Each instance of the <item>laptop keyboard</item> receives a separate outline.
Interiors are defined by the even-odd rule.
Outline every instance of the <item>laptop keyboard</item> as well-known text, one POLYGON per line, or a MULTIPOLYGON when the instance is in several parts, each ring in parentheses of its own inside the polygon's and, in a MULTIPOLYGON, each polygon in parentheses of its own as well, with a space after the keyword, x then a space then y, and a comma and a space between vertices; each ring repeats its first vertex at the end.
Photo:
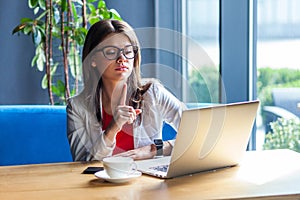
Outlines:
POLYGON ((158 165, 160 166, 151 167, 149 168, 156 171, 167 172, 169 165, 158 165))

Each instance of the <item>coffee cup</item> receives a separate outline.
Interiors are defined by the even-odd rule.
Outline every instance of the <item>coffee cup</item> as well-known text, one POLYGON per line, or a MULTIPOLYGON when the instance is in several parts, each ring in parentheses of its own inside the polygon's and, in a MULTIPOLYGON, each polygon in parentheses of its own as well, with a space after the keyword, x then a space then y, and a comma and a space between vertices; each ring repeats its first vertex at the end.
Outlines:
POLYGON ((124 178, 137 171, 137 166, 133 159, 129 157, 107 157, 103 159, 103 166, 105 171, 110 178, 124 178))

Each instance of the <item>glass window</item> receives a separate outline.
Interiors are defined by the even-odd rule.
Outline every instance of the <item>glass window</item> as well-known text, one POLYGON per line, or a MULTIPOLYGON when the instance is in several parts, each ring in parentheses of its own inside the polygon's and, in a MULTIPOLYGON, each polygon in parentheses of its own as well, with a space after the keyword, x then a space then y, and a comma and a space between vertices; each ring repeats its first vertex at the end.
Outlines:
MULTIPOLYGON (((285 106, 275 103, 273 96, 274 88, 300 88, 300 58, 299 54, 300 50, 300 13, 297 8, 300 8, 300 1, 296 0, 259 0, 257 3, 257 71, 257 87, 258 97, 261 102, 262 110, 257 130, 258 135, 257 140, 258 148, 262 148, 265 141, 266 134, 273 131, 270 126, 270 122, 278 119, 275 113, 267 111, 267 106, 274 106, 278 107, 285 106)), ((287 111, 294 113, 300 117, 300 111, 294 102, 294 107, 287 111)), ((291 99, 290 100, 291 107, 295 95, 292 94, 285 96, 291 99)), ((284 144, 273 144, 279 146, 284 144)), ((286 97, 286 100, 281 99, 280 101, 287 101, 286 97)), ((289 145, 285 143, 286 147, 289 145)))
POLYGON ((184 101, 188 102, 207 103, 215 103, 219 102, 219 63, 220 57, 219 52, 219 0, 186 0, 185 10, 186 9, 185 29, 184 29, 186 36, 186 61, 183 70, 187 78, 186 85, 184 86, 183 97, 185 97, 184 101))

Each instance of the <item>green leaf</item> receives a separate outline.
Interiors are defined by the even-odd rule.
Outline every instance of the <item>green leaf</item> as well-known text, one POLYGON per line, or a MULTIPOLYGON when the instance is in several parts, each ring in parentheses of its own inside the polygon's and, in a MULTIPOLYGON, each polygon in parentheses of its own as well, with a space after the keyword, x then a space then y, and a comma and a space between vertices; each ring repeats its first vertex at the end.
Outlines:
POLYGON ((98 8, 102 8, 106 10, 108 9, 106 9, 106 5, 105 1, 101 0, 98 2, 98 8))
MULTIPOLYGON (((48 74, 45 74, 42 80, 41 85, 42 88, 45 89, 48 87, 47 82, 48 84, 47 75, 48 74)), ((50 76, 53 76, 55 73, 57 69, 58 63, 56 63, 52 66, 51 67, 50 72, 50 76)))
POLYGON ((38 3, 40 7, 44 10, 46 10, 46 1, 44 0, 38 0, 38 3))
POLYGON ((77 77, 79 81, 81 81, 81 77, 80 74, 82 74, 81 71, 82 67, 81 58, 79 54, 78 50, 75 49, 73 45, 72 45, 70 49, 71 54, 69 54, 68 58, 70 70, 72 77, 75 78, 77 77))
POLYGON ((96 0, 87 0, 87 3, 92 3, 98 1, 96 0))
POLYGON ((28 0, 28 4, 29 8, 35 8, 38 4, 38 0, 28 0))
POLYGON ((37 7, 35 8, 34 9, 34 15, 36 15, 39 11, 39 9, 41 8, 37 7))
POLYGON ((76 89, 74 87, 70 92, 71 97, 72 96, 76 95, 76 89))
POLYGON ((25 26, 24 29, 24 34, 28 35, 29 34, 33 31, 33 27, 31 26, 25 26))
POLYGON ((41 35, 41 39, 44 43, 45 34, 45 30, 44 27, 43 27, 39 25, 37 26, 36 27, 37 31, 39 31, 41 35))
POLYGON ((48 86, 47 82, 48 84, 47 75, 45 74, 42 79, 41 84, 42 89, 46 89, 48 86))
POLYGON ((57 96, 63 99, 64 97, 65 91, 65 87, 64 83, 60 80, 58 80, 55 85, 52 85, 52 92, 57 96))
POLYGON ((92 25, 100 20, 99 18, 95 17, 94 18, 90 18, 89 21, 90 24, 92 25))
POLYGON ((72 13, 73 11, 74 20, 77 21, 78 17, 76 9, 74 3, 71 3, 72 13))
POLYGON ((68 0, 61 0, 61 8, 64 13, 67 9, 67 4, 68 6, 67 1, 68 0))
POLYGON ((38 58, 38 55, 36 55, 32 58, 31 65, 32 67, 35 66, 38 58))
POLYGON ((64 30, 67 31, 71 31, 72 29, 72 27, 68 26, 64 26, 64 30))
POLYGON ((43 71, 44 67, 45 60, 43 55, 41 54, 39 54, 36 62, 37 68, 39 71, 43 71))
POLYGON ((36 29, 37 30, 33 32, 33 36, 34 44, 37 45, 41 43, 42 39, 41 32, 40 31, 36 29))
POLYGON ((57 87, 59 90, 60 91, 63 93, 65 92, 65 84, 60 80, 58 80, 57 83, 57 87))
POLYGON ((51 66, 51 70, 50 73, 52 77, 55 73, 57 69, 59 63, 56 63, 51 66))
POLYGON ((100 8, 100 12, 99 13, 102 19, 111 19, 111 15, 109 11, 101 9, 100 8))
POLYGON ((22 24, 31 22, 31 24, 34 20, 30 18, 22 18, 20 21, 22 24))
POLYGON ((87 3, 87 8, 89 9, 90 13, 91 14, 92 14, 96 13, 96 9, 94 5, 90 3, 87 3))
POLYGON ((54 85, 51 86, 52 90, 52 91, 55 95, 60 96, 60 92, 58 88, 54 85))
POLYGON ((36 62, 36 66, 39 71, 43 71, 44 69, 44 64, 46 59, 45 58, 43 47, 42 43, 40 44, 36 47, 36 49, 35 53, 37 57, 36 62))
POLYGON ((87 29, 86 29, 82 27, 75 29, 74 32, 74 36, 73 34, 72 39, 76 41, 79 46, 82 46, 84 43, 85 37, 87 33, 87 29))
POLYGON ((110 9, 110 11, 112 15, 112 19, 122 20, 122 19, 119 13, 114 9, 110 9))
POLYGON ((54 26, 52 30, 53 37, 60 38, 60 31, 59 27, 55 26, 54 26))

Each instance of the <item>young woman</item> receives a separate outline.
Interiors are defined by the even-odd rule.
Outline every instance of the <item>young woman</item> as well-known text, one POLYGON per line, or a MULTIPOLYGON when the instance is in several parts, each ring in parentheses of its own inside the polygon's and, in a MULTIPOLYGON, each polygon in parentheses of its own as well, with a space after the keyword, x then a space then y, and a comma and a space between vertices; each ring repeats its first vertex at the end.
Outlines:
MULTIPOLYGON (((68 120, 67 133, 74 161, 80 161, 101 160, 105 157, 114 155, 131 157, 135 159, 145 159, 154 157, 158 152, 154 143, 154 139, 162 139, 162 130, 163 122, 167 122, 177 130, 184 105, 169 92, 158 81, 151 81, 145 84, 141 84, 140 68, 141 56, 139 44, 136 34, 130 26, 124 21, 112 20, 103 20, 96 23, 90 28, 85 41, 82 58, 83 64, 83 76, 84 88, 81 93, 73 97, 68 100, 67 111, 68 120)), ((163 154, 167 155, 171 154, 173 141, 163 141, 163 154)))

